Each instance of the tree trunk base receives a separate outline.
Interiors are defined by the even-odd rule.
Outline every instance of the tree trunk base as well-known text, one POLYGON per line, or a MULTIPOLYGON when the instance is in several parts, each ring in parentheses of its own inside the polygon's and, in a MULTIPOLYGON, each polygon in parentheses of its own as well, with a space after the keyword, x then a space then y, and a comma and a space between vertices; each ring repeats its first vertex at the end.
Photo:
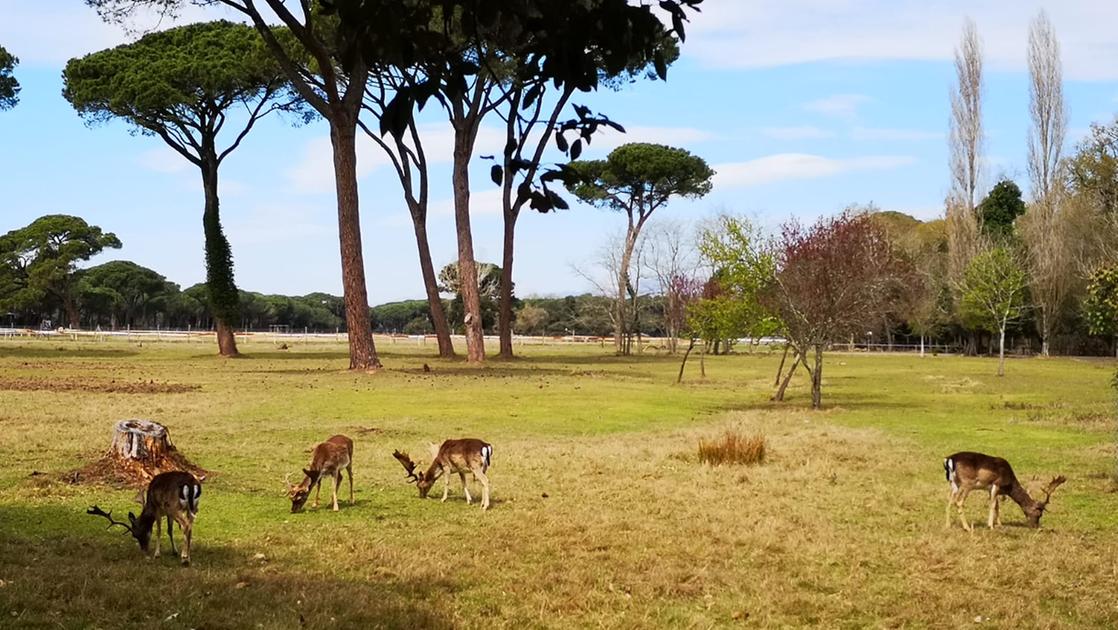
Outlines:
POLYGON ((203 480, 208 472, 191 462, 177 450, 170 440, 166 427, 155 422, 139 419, 120 420, 115 424, 109 450, 97 461, 84 468, 69 474, 67 479, 72 483, 100 483, 107 482, 124 485, 143 487, 155 476, 163 472, 182 470, 188 472, 203 480))

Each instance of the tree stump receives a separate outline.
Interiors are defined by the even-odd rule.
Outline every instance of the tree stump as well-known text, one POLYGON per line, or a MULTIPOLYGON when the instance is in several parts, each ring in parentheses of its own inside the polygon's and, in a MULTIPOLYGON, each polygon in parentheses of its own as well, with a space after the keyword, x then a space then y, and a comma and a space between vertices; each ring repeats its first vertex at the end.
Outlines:
POLYGON ((148 420, 131 419, 119 421, 115 424, 110 450, 113 456, 121 460, 131 460, 146 468, 153 468, 158 466, 174 448, 170 442, 166 428, 162 425, 148 420))
POLYGON ((110 448, 98 461, 70 476, 72 482, 92 482, 107 481, 131 485, 144 486, 155 476, 163 472, 180 470, 188 472, 201 479, 205 477, 206 471, 191 462, 177 450, 170 440, 166 427, 153 421, 141 419, 119 420, 114 426, 110 448))

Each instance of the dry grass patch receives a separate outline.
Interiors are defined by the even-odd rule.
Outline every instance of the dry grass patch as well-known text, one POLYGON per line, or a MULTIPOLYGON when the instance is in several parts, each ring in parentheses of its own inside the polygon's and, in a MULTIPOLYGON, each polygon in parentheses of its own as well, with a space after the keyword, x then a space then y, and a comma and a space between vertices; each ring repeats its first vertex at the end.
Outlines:
POLYGON ((766 450, 766 441, 764 435, 760 434, 748 435, 737 429, 726 429, 721 436, 709 440, 701 438, 698 443, 698 456, 700 462, 712 465, 732 464, 745 465, 759 464, 764 461, 766 450))

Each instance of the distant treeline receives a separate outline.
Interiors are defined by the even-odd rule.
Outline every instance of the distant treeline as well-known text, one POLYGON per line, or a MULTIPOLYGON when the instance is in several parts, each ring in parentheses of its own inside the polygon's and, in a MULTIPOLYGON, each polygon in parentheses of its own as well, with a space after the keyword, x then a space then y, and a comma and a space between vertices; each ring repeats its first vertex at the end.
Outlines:
MULTIPOLYGON (((75 305, 79 327, 87 329, 211 329, 213 325, 205 284, 199 283, 184 289, 155 271, 132 262, 119 260, 75 271, 70 292, 75 305)), ((296 296, 268 294, 241 290, 239 294, 239 329, 262 331, 274 326, 287 326, 293 331, 330 332, 346 330, 343 297, 322 292, 296 296)), ((585 294, 565 297, 535 297, 518 300, 517 333, 537 335, 610 335, 613 326, 610 316, 611 298, 585 294)), ((381 304, 370 309, 374 331, 383 333, 432 334, 433 330, 426 300, 418 299, 381 304)), ((4 312, 2 324, 37 328, 44 325, 56 327, 69 325, 63 300, 45 291, 36 302, 4 312)), ((660 298, 649 297, 643 301, 641 333, 655 336, 663 333, 660 298)), ((487 332, 494 332, 496 316, 484 316, 487 332)), ((461 325, 459 312, 452 323, 457 332, 461 325)), ((444 304, 453 314, 452 299, 444 299, 444 304)))

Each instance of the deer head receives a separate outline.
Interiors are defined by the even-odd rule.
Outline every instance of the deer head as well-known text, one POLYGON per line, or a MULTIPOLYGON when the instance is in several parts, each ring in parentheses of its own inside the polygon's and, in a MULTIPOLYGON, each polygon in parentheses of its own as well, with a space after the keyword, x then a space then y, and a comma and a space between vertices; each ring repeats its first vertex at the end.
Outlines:
POLYGON ((285 477, 285 482, 288 487, 288 496, 292 504, 290 512, 295 513, 301 510, 309 497, 311 489, 321 473, 321 471, 315 470, 303 469, 304 477, 303 481, 299 484, 291 484, 289 475, 285 477))
POLYGON ((1040 519, 1046 510, 1051 498, 1051 494, 1061 485, 1066 482, 1066 478, 1061 475, 1054 478, 1041 490, 1044 495, 1044 500, 1034 502, 1030 509, 1026 510, 1027 521, 1029 526, 1034 528, 1039 527, 1040 519))
POLYGON ((107 512, 95 505, 87 509, 87 514, 98 516, 105 518, 109 521, 108 529, 114 526, 119 526, 123 528, 136 539, 143 551, 147 554, 151 535, 150 529, 145 529, 137 526, 137 518, 135 514, 131 512, 128 513, 129 522, 125 523, 112 518, 111 511, 107 512))
MULTIPOLYGON (((419 491, 420 498, 426 498, 430 489, 434 482, 434 477, 424 473, 418 474, 414 471, 420 466, 417 462, 412 461, 407 453, 397 450, 393 452, 393 457, 397 459, 405 469, 408 479, 408 483, 415 483, 419 491)), ((433 460, 437 454, 438 445, 431 445, 433 448, 433 460)))

